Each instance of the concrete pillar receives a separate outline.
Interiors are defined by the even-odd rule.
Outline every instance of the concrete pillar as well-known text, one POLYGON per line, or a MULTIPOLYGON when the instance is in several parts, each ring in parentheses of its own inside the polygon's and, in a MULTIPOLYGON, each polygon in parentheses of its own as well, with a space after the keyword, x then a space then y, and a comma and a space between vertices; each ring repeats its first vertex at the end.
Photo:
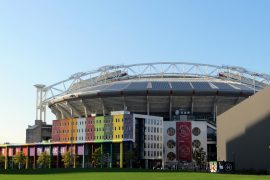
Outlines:
POLYGON ((59 168, 59 145, 57 148, 57 168, 59 168))
POLYGON ((73 147, 74 149, 73 162, 73 168, 76 168, 76 145, 75 143, 73 147))
MULTIPOLYGON (((94 143, 92 143, 91 154, 92 160, 93 160, 94 148, 94 143)), ((93 161, 91 163, 92 167, 93 165, 93 161)))
POLYGON ((120 145, 120 168, 123 168, 123 142, 121 142, 120 145))
POLYGON ((6 145, 6 149, 5 162, 5 170, 8 169, 8 149, 6 145))
POLYGON ((33 169, 37 168, 36 167, 36 146, 34 146, 34 156, 33 169))
POLYGON ((52 158, 52 145, 48 146, 50 147, 49 151, 50 153, 49 157, 50 155, 49 164, 49 168, 51 168, 52 158))
POLYGON ((85 144, 83 144, 83 157, 82 164, 82 168, 85 168, 85 144))
MULTIPOLYGON (((132 142, 130 142, 129 146, 129 150, 131 153, 133 149, 133 145, 132 142)), ((129 165, 131 169, 132 167, 132 165, 133 159, 130 159, 129 165)))
POLYGON ((146 159, 145 162, 145 169, 148 169, 149 165, 148 164, 148 159, 146 159))
MULTIPOLYGON (((103 144, 101 142, 101 158, 103 155, 103 144)), ((103 162, 101 162, 101 168, 103 168, 103 162)), ((102 159, 103 161, 103 158, 102 159)))
POLYGON ((26 167, 24 168, 28 169, 29 167, 29 147, 27 145, 27 149, 26 160, 26 167))

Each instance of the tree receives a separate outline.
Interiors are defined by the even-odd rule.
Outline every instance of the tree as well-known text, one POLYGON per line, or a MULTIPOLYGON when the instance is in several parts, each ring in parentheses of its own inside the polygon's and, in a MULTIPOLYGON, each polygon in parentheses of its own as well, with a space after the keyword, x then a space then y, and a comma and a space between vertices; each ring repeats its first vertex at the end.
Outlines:
POLYGON ((38 158, 37 163, 40 168, 45 168, 49 167, 50 161, 50 157, 47 153, 46 151, 44 152, 42 152, 38 158))
POLYGON ((101 162, 102 158, 102 154, 100 146, 99 148, 95 149, 95 150, 92 156, 92 161, 94 164, 94 166, 97 166, 99 167, 103 164, 101 162))
POLYGON ((206 153, 202 147, 198 148, 195 148, 193 153, 193 157, 198 167, 199 166, 201 168, 205 166, 206 164, 206 153))
POLYGON ((18 168, 21 169, 22 165, 25 165, 26 159, 22 151, 19 152, 18 151, 14 157, 13 156, 13 161, 15 165, 18 165, 18 168))
POLYGON ((0 167, 2 168, 4 166, 5 160, 5 155, 4 157, 1 153, 0 155, 0 167))
POLYGON ((62 162, 64 163, 64 167, 66 168, 70 167, 72 163, 71 162, 71 153, 72 152, 69 151, 65 152, 62 156, 62 162))

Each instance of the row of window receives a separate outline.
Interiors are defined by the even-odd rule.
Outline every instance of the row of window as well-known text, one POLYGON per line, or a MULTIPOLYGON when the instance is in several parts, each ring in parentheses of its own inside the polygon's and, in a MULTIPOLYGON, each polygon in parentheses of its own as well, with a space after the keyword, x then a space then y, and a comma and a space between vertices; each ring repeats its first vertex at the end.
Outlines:
POLYGON ((101 120, 87 121, 71 122, 72 123, 66 122, 57 122, 59 123, 55 122, 54 125, 57 126, 78 125, 95 124, 112 123, 122 122, 125 120, 123 119, 116 118, 116 119, 113 120, 115 121, 111 120, 101 120))
MULTIPOLYGON (((73 133, 76 131, 72 130, 56 130, 55 132, 56 134, 65 133, 69 133, 69 132, 73 133)), ((88 129, 85 129, 87 130, 81 129, 77 129, 76 132, 78 133, 83 132, 81 133, 86 132, 93 132, 93 129, 92 128, 88 129)), ((124 130, 124 129, 123 125, 122 127, 118 126, 119 127, 114 127, 114 131, 121 130, 121 129, 124 130)), ((97 132, 104 131, 104 128, 94 128, 95 131, 97 132)), ((131 129, 130 127, 126 130, 130 130, 131 129)))
POLYGON ((162 156, 162 151, 144 151, 144 156, 147 157, 147 156, 150 157, 162 156))
POLYGON ((151 127, 147 126, 149 127, 145 127, 145 131, 147 132, 158 133, 162 133, 162 128, 156 127, 151 127))
MULTIPOLYGON (((72 137, 68 138, 57 138, 54 140, 58 141, 56 140, 61 141, 66 141, 77 140, 75 141, 80 140, 93 140, 93 136, 92 138, 88 137, 84 138, 85 137, 72 137)), ((94 137, 97 141, 98 139, 100 140, 102 139, 103 141, 103 139, 107 140, 111 140, 113 139, 113 135, 107 135, 105 136, 94 136, 94 137)), ((114 138, 117 139, 123 139, 123 134, 121 135, 117 134, 119 135, 115 135, 114 138)), ((126 138, 132 138, 131 135, 128 137, 126 138)))
POLYGON ((162 120, 152 119, 148 119, 144 122, 146 122, 146 124, 157 125, 162 125, 163 120, 162 122, 162 120))
POLYGON ((158 149, 162 149, 162 143, 144 143, 144 147, 149 149, 150 148, 158 149))
POLYGON ((145 135, 145 140, 154 141, 152 140, 157 141, 162 141, 162 136, 156 135, 145 135))

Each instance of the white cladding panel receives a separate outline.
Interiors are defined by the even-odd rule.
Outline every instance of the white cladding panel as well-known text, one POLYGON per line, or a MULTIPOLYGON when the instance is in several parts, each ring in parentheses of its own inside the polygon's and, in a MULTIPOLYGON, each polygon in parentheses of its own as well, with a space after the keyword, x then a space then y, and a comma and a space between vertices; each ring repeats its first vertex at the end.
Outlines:
POLYGON ((176 162, 176 121, 165 121, 164 124, 163 137, 164 141, 164 148, 163 161, 166 162, 176 162))
POLYGON ((206 153, 207 156, 207 122, 205 121, 192 121, 192 139, 193 149, 195 144, 198 148, 198 144, 199 146, 200 144, 199 149, 201 146, 206 153))
POLYGON ((85 126, 86 120, 85 118, 78 118, 77 121, 77 142, 84 142, 85 140, 86 133, 85 130, 86 124, 85 126))
POLYGON ((145 128, 144 133, 145 133, 144 142, 144 153, 143 155, 144 159, 162 159, 163 155, 163 117, 153 116, 148 115, 144 115, 134 114, 134 119, 137 118, 141 118, 145 119, 145 125, 144 123, 145 128))

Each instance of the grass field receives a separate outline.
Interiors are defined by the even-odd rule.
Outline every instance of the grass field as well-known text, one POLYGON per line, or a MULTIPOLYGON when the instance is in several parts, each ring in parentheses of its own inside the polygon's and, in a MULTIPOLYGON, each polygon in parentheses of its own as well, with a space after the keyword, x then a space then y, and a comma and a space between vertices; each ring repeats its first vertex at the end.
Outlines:
POLYGON ((237 180, 242 179, 246 180, 250 179, 251 180, 270 179, 270 176, 264 175, 266 176, 256 175, 246 175, 224 174, 218 174, 186 172, 85 172, 49 172, 51 173, 41 172, 37 173, 30 171, 28 172, 20 173, 16 172, 16 174, 12 174, 12 172, 8 172, 7 174, 0 174, 0 180, 29 180, 33 179, 38 180, 84 180, 82 179, 91 180, 176 180, 185 179, 200 180, 204 179, 211 180, 221 179, 232 180, 237 180))

